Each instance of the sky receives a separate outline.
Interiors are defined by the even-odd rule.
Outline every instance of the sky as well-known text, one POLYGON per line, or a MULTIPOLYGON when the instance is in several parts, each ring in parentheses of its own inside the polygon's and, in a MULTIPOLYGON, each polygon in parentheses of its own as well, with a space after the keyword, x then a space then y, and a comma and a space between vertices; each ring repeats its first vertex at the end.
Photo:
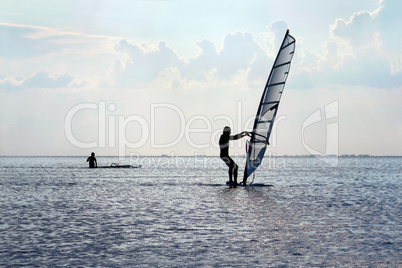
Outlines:
MULTIPOLYGON (((0 1, 0 155, 42 156, 89 155, 93 150, 98 155, 118 156, 141 155, 219 155, 218 140, 224 126, 231 126, 233 134, 246 130, 251 131, 258 104, 275 57, 287 28, 296 40, 296 49, 270 141, 269 155, 343 154, 402 155, 402 20, 400 14, 402 2, 398 0, 308 0, 186 1, 174 0, 110 1, 106 0, 80 1, 0 1)), ((231 155, 245 154, 246 139, 231 143, 231 155)))

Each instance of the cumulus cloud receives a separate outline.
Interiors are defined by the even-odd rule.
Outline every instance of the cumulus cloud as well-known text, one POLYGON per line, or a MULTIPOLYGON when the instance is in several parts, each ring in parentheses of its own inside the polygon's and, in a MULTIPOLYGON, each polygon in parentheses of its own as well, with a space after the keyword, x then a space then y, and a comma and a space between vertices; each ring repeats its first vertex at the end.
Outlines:
POLYGON ((397 0, 383 0, 378 8, 372 12, 368 11, 360 11, 353 14, 348 20, 342 19, 337 19, 331 27, 331 35, 347 43, 351 47, 352 53, 356 56, 363 54, 367 51, 371 53, 378 53, 378 57, 386 57, 390 65, 390 70, 392 74, 402 73, 402 60, 400 42, 401 35, 400 28, 402 24, 402 20, 399 13, 402 8, 402 2, 397 0))
MULTIPOLYGON (((269 59, 264 50, 250 32, 239 32, 225 34, 222 48, 217 48, 213 42, 206 40, 195 42, 200 51, 197 56, 187 59, 182 58, 176 51, 165 42, 161 41, 155 44, 145 43, 132 43, 123 39, 116 43, 116 39, 111 38, 60 31, 44 27, 0 23, 0 35, 3 41, 0 46, 0 59, 6 60, 9 64, 14 66, 13 70, 0 74, 7 77, 2 80, 2 87, 6 86, 13 88, 34 87, 42 83, 37 82, 47 75, 43 73, 37 73, 35 77, 23 78, 38 69, 37 58, 41 59, 41 68, 52 70, 56 73, 68 73, 77 78, 90 81, 103 81, 102 84, 114 84, 120 86, 132 86, 159 81, 162 76, 168 84, 174 84, 192 81, 203 82, 211 78, 217 81, 228 81, 241 72, 251 84, 259 77, 266 76, 269 59), (169 73, 174 75, 169 80, 169 73), (32 69, 27 68, 29 63, 32 69), (20 68, 22 63, 25 68, 20 68)), ((270 26, 271 35, 275 36, 284 24, 280 22, 276 22, 270 26)), ((59 77, 41 84, 47 87, 68 78, 59 77)))
POLYGON ((331 33, 334 37, 338 37, 345 40, 347 42, 354 48, 377 48, 380 44, 378 34, 378 22, 376 19, 378 16, 379 9, 373 12, 365 11, 361 11, 357 12, 348 20, 340 19, 342 18, 336 20, 334 25, 332 25, 331 29, 331 33))
POLYGON ((280 44, 277 46, 279 46, 283 39, 283 36, 286 31, 287 31, 288 27, 287 23, 281 20, 280 20, 273 22, 268 28, 271 33, 272 33, 274 38, 273 41, 274 44, 280 44))
POLYGON ((203 41, 196 42, 196 46, 200 48, 201 52, 197 57, 193 57, 189 59, 187 63, 181 69, 181 75, 184 79, 189 80, 205 81, 208 74, 216 68, 218 60, 218 54, 216 50, 215 44, 207 40, 201 40, 203 41))
POLYGON ((319 87, 329 84, 352 85, 362 85, 381 88, 397 87, 401 85, 402 77, 402 57, 399 48, 392 45, 398 42, 398 31, 394 32, 384 28, 384 25, 389 25, 390 20, 397 24, 401 20, 399 15, 396 11, 401 5, 399 2, 391 0, 385 0, 375 11, 359 11, 354 13, 349 19, 338 18, 330 28, 331 39, 324 44, 324 54, 317 59, 311 57, 312 53, 304 51, 302 58, 303 71, 301 71, 291 80, 291 86, 297 88, 308 88, 312 86, 319 87))
POLYGON ((130 44, 125 40, 121 40, 115 47, 116 51, 125 53, 130 57, 124 62, 116 62, 116 66, 115 71, 118 79, 123 79, 127 82, 141 83, 150 82, 156 79, 161 72, 169 68, 176 68, 183 64, 182 60, 180 60, 176 52, 171 48, 167 46, 165 42, 161 41, 156 47, 145 43, 139 44, 130 44))
POLYGON ((0 73, 1 89, 6 87, 10 90, 36 87, 53 88, 66 86, 79 87, 83 86, 91 81, 91 85, 98 85, 102 82, 107 81, 111 68, 112 63, 116 56, 113 52, 113 44, 118 40, 110 37, 91 35, 62 31, 49 28, 36 26, 5 23, 0 23, 0 60, 3 66, 7 66, 7 68, 2 68, 0 73), (44 71, 37 71, 40 70, 47 70, 50 72, 44 71))
POLYGON ((343 58, 339 51, 338 45, 335 41, 330 41, 325 44, 325 53, 322 58, 318 61, 317 62, 319 71, 320 70, 326 70, 333 69, 335 70, 340 68, 343 64, 343 58))
MULTIPOLYGON (((47 28, 0 23, 0 35, 5 41, 0 44, 0 58, 15 63, 14 71, 0 73, 0 88, 17 89, 37 87, 52 88, 67 86, 83 86, 73 80, 86 81, 93 81, 92 86, 113 84, 117 86, 132 87, 153 83, 169 85, 187 85, 194 81, 201 83, 217 83, 231 81, 236 78, 249 86, 260 86, 265 82, 280 43, 287 28, 286 22, 279 20, 268 26, 268 31, 259 35, 265 43, 258 43, 251 32, 241 32, 227 33, 224 37, 222 47, 217 47, 215 43, 205 39, 194 43, 200 52, 195 56, 185 59, 163 40, 155 43, 135 43, 122 39, 115 39, 57 31, 47 28), (33 61, 39 57, 43 61, 43 66, 38 67, 33 61), (52 74, 45 72, 35 72, 40 69, 52 70, 52 74), (20 64, 13 59, 23 59, 20 64), (30 59, 31 68, 26 67, 30 59), (20 68, 24 63, 24 69, 20 68)), ((292 74, 289 80, 293 88, 308 88, 312 86, 320 86, 328 83, 385 86, 393 86, 400 83, 402 70, 400 47, 395 47, 395 37, 392 38, 384 28, 392 26, 391 20, 401 21, 394 10, 402 4, 394 0, 385 0, 375 11, 360 11, 353 14, 348 18, 338 18, 330 28, 331 37, 324 45, 324 53, 311 52, 298 47, 292 66, 292 74)))
POLYGON ((238 71, 243 70, 247 70, 257 57, 264 54, 260 46, 256 42, 253 37, 251 33, 246 32, 246 33, 227 34, 224 40, 224 45, 222 49, 219 54, 219 62, 217 68, 217 72, 219 77, 223 79, 229 79, 233 77, 238 71))
MULTIPOLYGON (((128 57, 125 61, 116 61, 115 65, 115 69, 117 80, 135 83, 147 83, 155 80, 161 73, 165 72, 169 69, 174 69, 178 71, 181 78, 187 81, 196 81, 205 82, 208 76, 212 76, 219 81, 228 80, 232 78, 241 71, 250 72, 250 76, 256 76, 260 74, 260 67, 267 58, 264 51, 254 39, 251 33, 246 32, 242 33, 239 32, 235 33, 230 33, 225 36, 222 49, 218 50, 212 42, 207 40, 203 40, 196 43, 196 46, 201 50, 198 55, 187 60, 180 58, 178 54, 164 42, 160 42, 157 46, 149 44, 132 44, 122 39, 115 47, 116 51, 123 53, 128 57)), ((262 70, 266 76, 266 69, 262 70)))
MULTIPOLYGON (((402 77, 401 73, 392 74, 391 67, 387 59, 382 54, 371 51, 363 51, 355 55, 354 54, 340 55, 339 48, 335 43, 329 42, 324 56, 320 57, 316 65, 312 64, 311 69, 305 68, 293 75, 289 83, 289 87, 293 88, 304 89, 322 87, 329 84, 363 86, 367 86, 381 88, 397 87, 401 85, 402 77)), ((315 57, 308 54, 301 62, 306 62, 308 56, 314 64, 315 57)))
POLYGON ((33 75, 23 79, 7 78, 0 80, 0 88, 7 90, 5 91, 10 91, 14 90, 32 88, 56 88, 65 87, 69 85, 74 79, 71 75, 67 73, 63 74, 57 74, 53 75, 45 71, 40 71, 33 75))

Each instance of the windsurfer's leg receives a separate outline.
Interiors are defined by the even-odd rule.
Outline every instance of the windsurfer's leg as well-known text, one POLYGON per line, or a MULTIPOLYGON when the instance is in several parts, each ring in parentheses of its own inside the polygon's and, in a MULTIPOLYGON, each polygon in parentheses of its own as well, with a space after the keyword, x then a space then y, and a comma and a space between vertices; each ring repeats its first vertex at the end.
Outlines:
POLYGON ((246 185, 247 179, 247 171, 245 168, 244 172, 243 181, 243 185, 246 185))
POLYGON ((225 164, 228 166, 229 170, 228 172, 229 176, 229 184, 232 184, 233 182, 233 161, 229 156, 225 156, 220 158, 225 162, 225 164))
POLYGON ((238 170, 238 165, 234 162, 233 161, 234 167, 233 166, 234 174, 234 184, 237 185, 238 170))
POLYGON ((231 167, 229 167, 229 172, 228 170, 229 178, 229 183, 232 184, 233 182, 233 177, 232 179, 233 175, 232 177, 233 171, 231 167))

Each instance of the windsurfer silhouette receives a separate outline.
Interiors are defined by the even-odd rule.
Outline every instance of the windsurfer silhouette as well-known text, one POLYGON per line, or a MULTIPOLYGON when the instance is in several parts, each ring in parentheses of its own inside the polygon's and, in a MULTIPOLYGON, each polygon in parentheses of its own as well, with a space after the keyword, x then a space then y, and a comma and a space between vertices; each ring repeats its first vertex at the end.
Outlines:
POLYGON ((89 168, 96 168, 97 166, 97 161, 95 157, 95 153, 93 152, 92 152, 90 157, 88 157, 87 162, 89 162, 89 168))
POLYGON ((232 140, 237 140, 247 135, 247 132, 245 131, 235 135, 230 135, 231 131, 230 127, 226 126, 223 130, 223 134, 221 136, 219 140, 220 152, 220 157, 225 163, 229 168, 229 172, 228 170, 229 176, 229 185, 235 187, 237 186, 238 166, 230 156, 229 158, 229 141, 232 140))

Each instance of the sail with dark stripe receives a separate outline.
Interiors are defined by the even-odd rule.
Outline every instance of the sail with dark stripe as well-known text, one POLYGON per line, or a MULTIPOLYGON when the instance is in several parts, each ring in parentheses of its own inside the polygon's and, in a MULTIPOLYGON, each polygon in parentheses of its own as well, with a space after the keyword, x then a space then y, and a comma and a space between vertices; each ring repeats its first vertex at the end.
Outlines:
POLYGON ((295 50, 295 38, 290 35, 288 29, 278 53, 265 86, 257 112, 252 132, 250 133, 251 137, 247 154, 246 166, 245 168, 243 182, 246 183, 247 179, 256 169, 261 163, 265 153, 266 149, 269 144, 269 139, 277 112, 279 104, 289 72, 292 58, 295 50))

